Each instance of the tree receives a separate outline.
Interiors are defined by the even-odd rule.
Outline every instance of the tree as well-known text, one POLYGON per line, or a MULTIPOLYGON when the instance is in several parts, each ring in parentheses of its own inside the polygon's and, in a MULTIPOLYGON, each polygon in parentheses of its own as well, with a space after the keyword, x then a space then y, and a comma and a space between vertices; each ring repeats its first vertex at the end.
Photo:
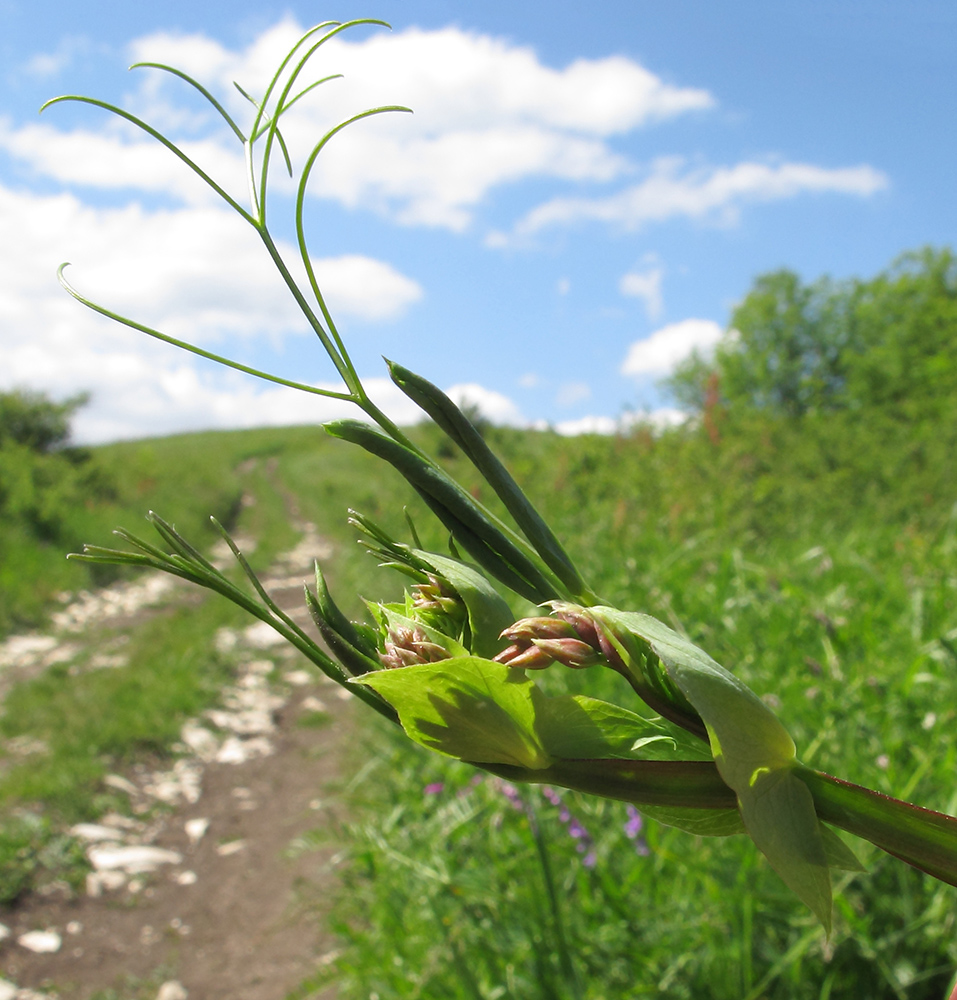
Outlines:
POLYGON ((761 276, 732 315, 728 334, 710 359, 695 355, 679 367, 669 383, 680 403, 692 409, 704 410, 707 386, 717 381, 724 406, 798 419, 810 412, 891 408, 899 416, 917 417, 938 412, 957 398, 957 260, 949 249, 927 249, 902 255, 889 269, 868 282, 856 279, 839 284, 825 277, 807 286, 792 271, 782 270, 761 276))
POLYGON ((0 448, 10 441, 22 445, 35 452, 48 453, 67 443, 70 433, 70 421, 75 411, 89 400, 89 394, 80 394, 57 404, 41 393, 27 390, 14 390, 9 392, 0 392, 0 448))

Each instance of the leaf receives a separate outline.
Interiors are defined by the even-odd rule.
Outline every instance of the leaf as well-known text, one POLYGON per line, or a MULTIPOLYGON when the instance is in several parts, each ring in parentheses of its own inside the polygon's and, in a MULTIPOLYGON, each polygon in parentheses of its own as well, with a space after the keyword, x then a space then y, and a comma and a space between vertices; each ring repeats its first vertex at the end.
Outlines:
POLYGON ((721 837, 747 833, 737 809, 702 809, 675 807, 641 805, 640 810, 643 815, 665 825, 674 827, 699 836, 712 836, 721 837))
POLYGON ((830 827, 822 823, 820 825, 825 853, 830 868, 850 872, 866 872, 867 870, 851 849, 839 835, 830 827))
POLYGON ((831 917, 831 884, 820 826, 810 791, 794 773, 795 746, 785 727, 753 691, 691 642, 650 616, 607 608, 591 608, 590 612, 617 634, 623 652, 628 653, 628 636, 620 636, 622 630, 647 642, 669 676, 705 722, 715 762, 723 780, 736 792, 743 823, 753 840, 785 883, 808 905, 829 932, 831 917))
POLYGON ((555 757, 569 759, 604 758, 654 760, 711 760, 710 756, 700 741, 687 740, 670 726, 643 717, 610 703, 580 695, 549 698, 537 691, 536 700, 536 726, 543 744, 549 754, 555 757))
POLYGON ((435 663, 381 671, 358 678, 354 682, 372 687, 397 710, 403 728, 412 739, 424 746, 450 756, 475 763, 508 764, 536 770, 548 767, 553 761, 541 744, 535 729, 534 683, 521 674, 493 661, 465 655, 435 663))
POLYGON ((455 588, 466 607, 472 639, 472 653, 484 657, 492 657, 502 649, 503 644, 499 637, 502 631, 513 623, 514 619, 509 606, 486 578, 470 566, 458 560, 430 552, 414 550, 414 554, 426 561, 455 588))
POLYGON ((788 767, 757 774, 749 791, 737 794, 742 818, 749 834, 781 878, 815 914, 829 935, 831 927, 832 894, 828 863, 821 831, 810 792, 804 782, 788 767))
POLYGON ((612 704, 583 696, 548 697, 523 673, 502 664, 472 656, 460 656, 438 662, 366 674, 355 681, 372 687, 397 710, 404 729, 412 739, 431 749, 469 762, 511 764, 534 770, 545 768, 558 760, 616 759, 662 761, 709 759, 701 746, 686 746, 662 723, 644 718, 612 704))

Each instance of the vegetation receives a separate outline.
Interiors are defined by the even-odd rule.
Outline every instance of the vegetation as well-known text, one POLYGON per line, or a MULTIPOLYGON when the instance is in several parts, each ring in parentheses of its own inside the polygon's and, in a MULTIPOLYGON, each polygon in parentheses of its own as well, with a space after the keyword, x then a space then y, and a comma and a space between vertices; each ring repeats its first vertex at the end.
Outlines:
MULTIPOLYGON (((340 128, 386 107, 359 114, 320 139, 301 172, 296 201, 297 236, 311 299, 297 286, 266 226, 265 199, 272 150, 287 151, 278 127, 284 114, 317 85, 298 82, 313 53, 346 26, 325 24, 309 31, 280 64, 246 133, 197 82, 164 66, 207 97, 245 147, 251 185, 248 211, 149 125, 121 109, 88 99, 160 138, 257 232, 344 382, 344 390, 300 389, 353 402, 375 425, 336 420, 325 430, 394 468, 441 524, 402 543, 394 526, 352 514, 373 555, 414 580, 399 602, 368 603, 373 622, 351 623, 333 601, 321 573, 307 602, 331 655, 280 611, 233 548, 257 598, 242 592, 166 522, 150 516, 163 548, 122 531, 133 551, 86 546, 84 562, 157 568, 217 591, 271 625, 324 671, 425 747, 478 766, 488 778, 462 783, 436 813, 411 804, 446 792, 427 762, 406 747, 394 772, 374 790, 365 771, 355 779, 376 809, 356 835, 367 847, 350 877, 361 908, 340 929, 351 945, 336 970, 353 995, 577 998, 662 993, 692 997, 876 995, 933 996, 945 986, 953 967, 952 889, 861 846, 873 870, 869 877, 833 827, 852 832, 949 885, 957 885, 957 821, 831 777, 821 767, 882 787, 905 776, 906 794, 952 810, 951 786, 954 625, 950 563, 956 542, 951 470, 932 469, 933 490, 948 495, 944 516, 916 455, 870 448, 925 489, 923 517, 895 510, 880 478, 874 490, 840 462, 839 430, 862 448, 876 429, 900 424, 909 445, 914 424, 951 417, 946 308, 953 284, 949 261, 934 258, 866 288, 804 290, 792 275, 765 277, 736 316, 743 328, 709 360, 694 359, 675 384, 700 410, 700 421, 659 439, 637 433, 614 458, 540 434, 514 464, 530 485, 527 496, 453 402, 424 379, 390 362, 391 378, 463 452, 473 469, 459 480, 370 401, 316 284, 301 222, 305 190, 315 158, 340 128), (568 553, 530 502, 557 473, 564 481, 541 507, 568 544, 568 553), (515 889, 534 861, 538 887, 515 889), (526 676, 555 662, 577 669, 526 676), (899 393, 886 373, 907 367, 899 393), (563 456, 577 452, 578 466, 561 471, 563 456), (636 695, 657 717, 635 715, 636 695), (695 641, 735 667, 722 669, 695 641), (782 881, 824 928, 783 891, 782 881), (795 474, 795 459, 807 462, 809 475, 795 474), (566 789, 598 794, 597 805, 566 789), (445 533, 450 556, 431 539, 445 533), (510 781, 544 787, 522 793, 510 781), (655 829, 655 818, 685 833, 655 829)), ((92 303, 63 281, 73 297, 106 316, 197 353, 206 353, 92 303)), ((453 782, 463 768, 445 763, 453 782)))

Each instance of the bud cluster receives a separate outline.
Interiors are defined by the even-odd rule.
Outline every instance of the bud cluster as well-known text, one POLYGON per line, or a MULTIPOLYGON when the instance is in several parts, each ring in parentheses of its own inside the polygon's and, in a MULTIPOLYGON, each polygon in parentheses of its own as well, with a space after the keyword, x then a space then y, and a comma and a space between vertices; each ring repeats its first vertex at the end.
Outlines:
POLYGON ((575 669, 587 667, 602 662, 602 649, 595 636, 595 628, 582 634, 574 623, 559 617, 534 617, 520 620, 502 632, 500 637, 509 640, 511 644, 493 659, 512 667, 526 669, 544 669, 555 661, 575 669))
POLYGON ((422 629, 399 626, 391 629, 387 634, 384 651, 378 654, 383 666, 390 669, 441 661, 450 657, 450 652, 431 640, 422 629))
POLYGON ((457 634, 467 619, 467 611, 459 595, 448 582, 433 573, 428 573, 426 582, 412 586, 413 606, 417 618, 447 634, 457 634))

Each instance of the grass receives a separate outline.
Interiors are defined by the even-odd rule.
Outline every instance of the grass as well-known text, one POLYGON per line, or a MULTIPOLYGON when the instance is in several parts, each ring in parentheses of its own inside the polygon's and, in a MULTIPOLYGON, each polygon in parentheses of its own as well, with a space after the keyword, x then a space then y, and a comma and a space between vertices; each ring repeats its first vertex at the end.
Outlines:
MULTIPOLYGON (((831 421, 832 426, 723 425, 718 441, 692 430, 657 438, 640 430, 627 437, 564 440, 546 433, 488 432, 598 590, 611 603, 650 612, 688 635, 769 699, 794 735, 802 759, 838 775, 946 811, 957 811, 954 776, 957 759, 956 477, 947 425, 930 437, 831 421)), ((661 995, 698 1000, 782 1000, 850 996, 920 1000, 942 997, 957 965, 956 892, 859 843, 870 873, 841 880, 830 942, 746 840, 695 838, 645 820, 646 854, 627 836, 625 806, 563 792, 564 803, 593 838, 596 865, 586 867, 559 809, 535 790, 527 793, 539 833, 499 786, 466 767, 420 751, 369 716, 366 720, 369 764, 354 788, 351 856, 333 918, 343 949, 338 960, 295 994, 306 998, 334 978, 343 997, 441 997, 598 1000, 661 995), (557 904, 550 906, 543 850, 557 904), (575 968, 581 993, 571 985, 568 962, 575 968)), ((0 726, 6 739, 26 736, 45 741, 50 751, 9 767, 0 778, 0 806, 9 836, 13 893, 60 864, 62 824, 98 813, 104 771, 165 754, 181 720, 212 700, 230 665, 212 655, 211 635, 232 612, 212 598, 197 605, 173 605, 129 633, 135 669, 48 673, 13 690, 0 726)), ((402 580, 380 574, 355 546, 343 514, 352 505, 403 536, 402 506, 407 504, 427 546, 441 547, 445 539, 393 471, 310 427, 169 439, 98 450, 97 455, 124 484, 123 502, 90 513, 84 539, 104 542, 107 519, 137 529, 142 510, 152 506, 205 545, 202 518, 212 508, 261 541, 253 557, 260 568, 294 538, 288 515, 312 521, 337 550, 330 567, 336 596, 352 616, 360 613, 359 593, 383 599, 398 592, 402 580)), ((548 688, 583 690, 630 705, 631 696, 610 672, 551 670, 540 679, 548 688)), ((459 458, 445 454, 447 467, 489 501, 459 458)), ((438 451, 434 428, 421 427, 418 438, 438 451)))

